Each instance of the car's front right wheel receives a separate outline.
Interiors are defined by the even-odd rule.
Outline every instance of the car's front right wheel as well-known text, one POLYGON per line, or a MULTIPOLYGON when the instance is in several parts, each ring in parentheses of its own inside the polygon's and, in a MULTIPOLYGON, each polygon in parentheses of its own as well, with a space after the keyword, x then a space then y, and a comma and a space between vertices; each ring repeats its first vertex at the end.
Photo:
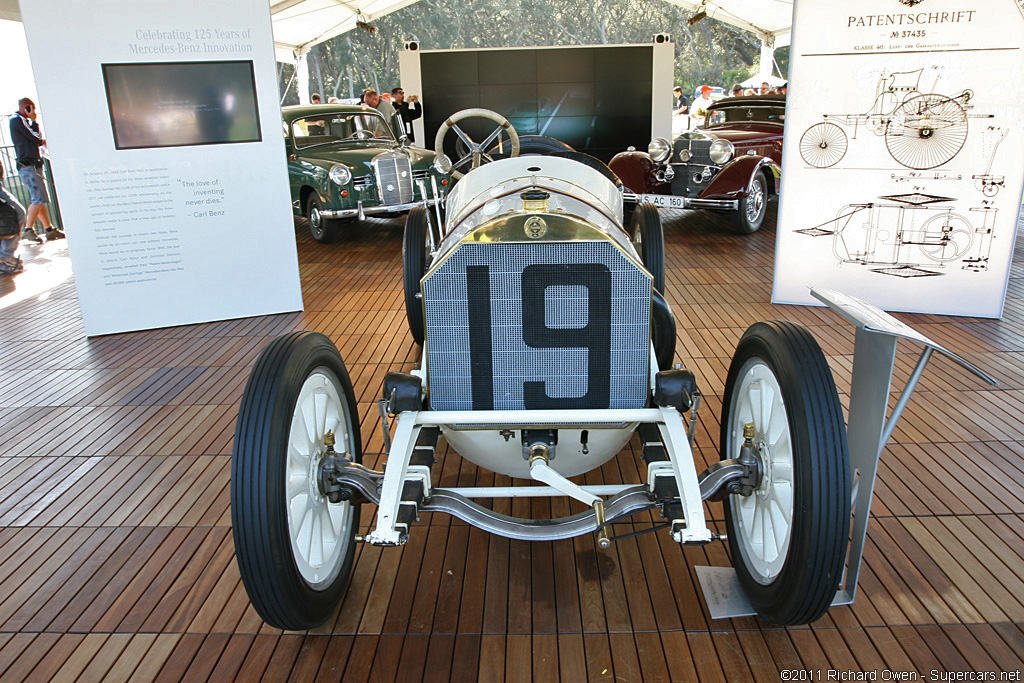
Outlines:
POLYGON ((341 224, 339 220, 326 218, 323 214, 323 205, 317 193, 313 191, 307 199, 306 214, 311 234, 316 241, 322 243, 331 243, 337 240, 340 232, 341 224))
POLYGON ((755 233, 761 226, 766 214, 769 193, 765 174, 759 171, 755 175, 749 186, 747 196, 739 200, 738 209, 730 214, 735 232, 745 235, 755 233))
POLYGON ((649 203, 640 203, 632 213, 630 224, 630 234, 635 247, 640 254, 642 262, 652 275, 652 287, 660 293, 665 294, 665 265, 663 228, 657 207, 649 203))
POLYGON ((827 361, 812 335, 804 327, 788 322, 757 322, 742 336, 732 360, 724 390, 721 438, 722 458, 738 458, 744 449, 755 456, 759 472, 757 485, 751 491, 734 493, 725 500, 725 516, 730 550, 738 578, 759 617, 781 625, 807 624, 820 618, 832 603, 843 573, 849 534, 851 505, 848 449, 842 409, 827 361))

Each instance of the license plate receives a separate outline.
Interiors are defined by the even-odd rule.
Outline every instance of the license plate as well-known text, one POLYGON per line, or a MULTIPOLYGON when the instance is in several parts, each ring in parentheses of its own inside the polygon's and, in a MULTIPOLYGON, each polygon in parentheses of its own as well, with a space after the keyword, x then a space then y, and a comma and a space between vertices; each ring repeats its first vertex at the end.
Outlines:
POLYGON ((685 207, 685 201, 683 197, 659 195, 643 194, 641 197, 641 203, 650 203, 660 208, 677 208, 681 209, 685 207))

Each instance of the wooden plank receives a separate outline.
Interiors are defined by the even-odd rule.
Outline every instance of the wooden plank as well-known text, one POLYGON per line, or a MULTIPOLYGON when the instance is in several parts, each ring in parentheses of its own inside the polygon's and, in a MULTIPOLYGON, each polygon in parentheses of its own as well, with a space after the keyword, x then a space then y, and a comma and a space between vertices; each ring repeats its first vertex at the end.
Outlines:
MULTIPOLYGON (((59 634, 55 643, 47 650, 39 648, 40 657, 35 667, 22 678, 15 679, 12 674, 12 680, 39 681, 53 681, 61 667, 69 660, 85 638, 86 634, 59 634)), ((14 662, 8 672, 12 671, 15 663, 14 662)), ((11 638, 16 634, 8 634, 11 638)))
POLYGON ((483 634, 481 638, 479 667, 477 680, 498 683, 504 683, 505 679, 506 644, 506 635, 491 635, 483 634))
POLYGON ((111 635, 103 633, 91 633, 86 635, 52 678, 50 683, 71 683, 79 679, 79 677, 111 635))
POLYGON ((531 683, 533 674, 532 667, 532 637, 527 634, 509 634, 505 640, 505 673, 504 677, 506 681, 518 683, 531 683))
POLYGON ((118 658, 113 664, 105 676, 106 680, 117 681, 128 681, 132 676, 156 641, 158 634, 134 634, 130 639, 118 658))
POLYGON ((693 666, 697 671, 699 679, 702 683, 725 683, 726 677, 717 650, 710 633, 706 632, 686 632, 687 640, 693 660, 693 666))
POLYGON ((26 680, 41 659, 43 659, 60 637, 56 634, 19 634, 13 636, 0 651, 0 683, 26 680))
MULTIPOLYGON (((978 390, 969 376, 944 361, 926 374, 882 461, 858 602, 832 611, 813 628, 779 629, 752 619, 711 622, 692 571, 696 564, 729 565, 725 545, 682 549, 662 532, 617 542, 609 552, 596 550, 592 535, 550 544, 513 543, 436 514, 423 519, 401 551, 359 546, 352 584, 337 615, 310 635, 281 635, 261 622, 243 592, 229 531, 229 458, 237 406, 249 367, 272 335, 310 325, 333 336, 351 363, 369 465, 380 466, 382 438, 375 402, 384 372, 411 369, 420 352, 405 331, 397 222, 376 221, 346 250, 327 250, 298 234, 308 311, 83 340, 72 285, 58 298, 0 311, 0 337, 16 355, 0 360, 0 429, 14 436, 0 453, 0 626, 0 665, 7 679, 72 680, 487 680, 776 680, 781 668, 942 671, 1019 669, 1024 648, 1024 446, 1024 268, 1015 263, 1004 321, 907 314, 899 316, 999 375, 1001 387, 978 390), (54 348, 42 365, 17 360, 25 340, 42 340, 54 348)), ((760 318, 785 318, 809 325, 824 349, 848 405, 853 331, 828 310, 769 305, 774 224, 742 240, 696 220, 704 213, 668 212, 669 293, 679 320, 677 355, 698 373, 705 396, 694 456, 699 468, 716 461, 722 388, 731 350, 747 325, 760 318)), ((438 482, 447 485, 503 485, 509 482, 462 459, 441 442, 438 482)), ((588 483, 644 480, 635 445, 583 479, 588 483)), ((495 511, 522 516, 562 516, 583 509, 565 501, 493 501, 495 511)), ((897 386, 910 375, 917 355, 900 347, 895 374, 897 386)), ((655 518, 644 513, 620 527, 639 531, 655 518)), ((722 506, 705 506, 714 527, 721 528, 722 506)))

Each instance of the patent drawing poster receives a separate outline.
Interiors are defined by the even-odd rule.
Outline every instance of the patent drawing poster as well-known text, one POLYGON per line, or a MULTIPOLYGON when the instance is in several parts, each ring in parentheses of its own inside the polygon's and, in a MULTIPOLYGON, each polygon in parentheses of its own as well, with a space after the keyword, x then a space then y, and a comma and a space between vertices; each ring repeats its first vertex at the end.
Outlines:
POLYGON ((22 8, 45 134, 67 235, 85 331, 94 335, 302 310, 302 297, 285 159, 270 16, 266 0, 152 2, 148 0, 32 0, 22 8))
POLYGON ((871 0, 843 4, 802 0, 795 3, 789 89, 773 294, 774 303, 814 304, 808 286, 829 288, 862 298, 887 310, 992 317, 1001 316, 1024 183, 1024 49, 1024 5, 1012 0, 966 3, 959 0, 871 0))

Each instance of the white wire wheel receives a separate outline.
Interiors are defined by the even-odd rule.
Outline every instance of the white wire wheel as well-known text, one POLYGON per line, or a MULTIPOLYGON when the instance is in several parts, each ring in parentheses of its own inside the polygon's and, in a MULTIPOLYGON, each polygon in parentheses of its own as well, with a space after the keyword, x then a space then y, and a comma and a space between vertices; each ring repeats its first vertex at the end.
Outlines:
POLYGON ((843 572, 850 525, 850 475, 845 426, 834 382, 823 352, 806 329, 791 322, 774 321, 755 324, 742 336, 731 364, 724 392, 721 441, 723 459, 738 457, 743 446, 745 425, 753 425, 753 442, 761 472, 759 484, 750 495, 731 494, 725 501, 726 524, 731 555, 738 577, 758 615, 771 622, 787 625, 805 624, 817 620, 830 606, 843 572))
POLYGON ((328 431, 334 436, 334 452, 347 453, 354 462, 361 462, 361 446, 356 405, 352 385, 342 359, 333 343, 321 333, 295 332, 274 339, 259 356, 248 379, 237 419, 232 464, 231 495, 233 537, 242 582, 256 611, 268 624, 284 630, 306 630, 327 621, 340 602, 351 575, 355 552, 355 536, 359 523, 359 507, 346 502, 332 503, 320 492, 318 472, 328 451, 328 431))
POLYGON ((333 504, 320 492, 317 471, 325 452, 325 435, 332 433, 344 452, 349 452, 348 444, 352 430, 350 417, 346 414, 340 381, 329 367, 319 366, 307 376, 299 392, 292 418, 288 444, 284 493, 287 503, 288 526, 293 558, 301 576, 310 587, 321 590, 335 580, 342 567, 348 539, 352 532, 353 508, 348 502, 333 504))

